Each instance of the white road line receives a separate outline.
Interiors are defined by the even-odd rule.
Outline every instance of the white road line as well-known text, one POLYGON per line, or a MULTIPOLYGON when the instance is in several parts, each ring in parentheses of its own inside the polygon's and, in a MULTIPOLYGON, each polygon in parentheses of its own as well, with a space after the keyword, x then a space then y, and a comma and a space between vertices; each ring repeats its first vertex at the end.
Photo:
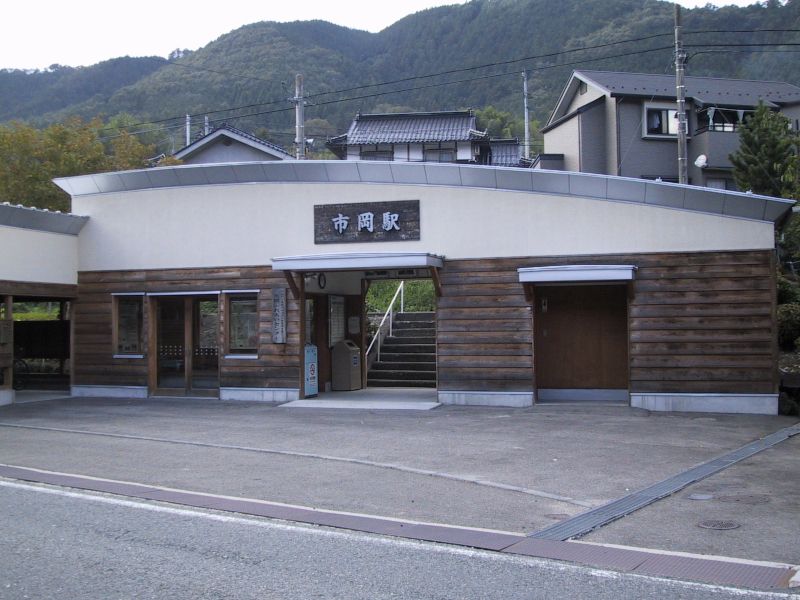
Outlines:
POLYGON ((688 589, 723 592, 731 596, 787 600, 787 594, 737 588, 654 577, 645 575, 618 572, 557 562, 533 557, 506 554, 429 542, 423 542, 370 534, 323 528, 317 526, 289 524, 263 518, 247 518, 197 510, 177 508, 150 501, 123 500, 112 496, 62 490, 52 486, 24 484, 0 479, 0 487, 22 490, 140 510, 239 525, 243 525, 322 537, 337 538, 359 542, 413 549, 421 551, 469 557, 483 560, 539 567, 554 572, 572 572, 616 580, 629 577, 655 582, 665 582, 688 589))
POLYGON ((594 504, 580 500, 539 490, 495 482, 478 477, 473 477, 411 467, 394 463, 388 463, 322 454, 284 450, 182 440, 123 434, 15 424, 0 422, 0 426, 4 427, 79 434, 95 436, 175 444, 219 449, 234 450, 323 460, 346 463, 385 469, 458 481, 506 491, 510 491, 570 504, 584 508, 593 508, 594 504))

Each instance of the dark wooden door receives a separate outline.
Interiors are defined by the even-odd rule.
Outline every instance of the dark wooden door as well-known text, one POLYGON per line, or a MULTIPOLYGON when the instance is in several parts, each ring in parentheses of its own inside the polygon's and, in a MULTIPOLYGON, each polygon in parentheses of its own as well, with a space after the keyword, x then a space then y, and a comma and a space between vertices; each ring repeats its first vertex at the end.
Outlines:
POLYGON ((538 389, 628 389, 627 292, 625 285, 586 285, 582 286, 545 286, 536 288, 534 326, 535 333, 534 354, 538 389))

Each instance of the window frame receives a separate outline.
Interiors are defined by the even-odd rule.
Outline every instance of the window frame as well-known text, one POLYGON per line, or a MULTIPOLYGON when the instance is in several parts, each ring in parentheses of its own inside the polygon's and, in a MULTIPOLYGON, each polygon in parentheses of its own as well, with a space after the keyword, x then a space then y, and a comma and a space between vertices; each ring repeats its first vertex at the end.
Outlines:
POLYGON ((112 293, 112 354, 113 358, 127 359, 143 359, 145 356, 144 336, 145 328, 145 292, 123 292, 121 293, 112 293), (130 300, 132 299, 138 299, 138 318, 137 327, 138 349, 135 351, 125 351, 120 349, 120 345, 122 337, 120 329, 122 320, 120 316, 120 305, 123 300, 130 300))
MULTIPOLYGON (((642 123, 642 137, 650 139, 669 139, 667 140, 677 139, 678 135, 677 128, 677 123, 675 133, 651 133, 648 122, 649 112, 654 111, 666 112, 667 118, 667 123, 670 121, 669 114, 671 111, 677 115, 677 105, 673 103, 661 103, 649 102, 643 104, 642 123)), ((687 109, 687 124, 689 119, 689 112, 687 109)), ((669 127, 667 124, 667 131, 669 131, 669 127)))
POLYGON ((224 300, 225 321, 224 328, 224 358, 229 359, 237 359, 254 360, 259 358, 258 322, 260 295, 260 290, 227 290, 223 292, 224 300), (233 337, 231 332, 233 324, 233 316, 232 303, 238 300, 251 300, 255 302, 256 343, 254 348, 231 348, 233 337))

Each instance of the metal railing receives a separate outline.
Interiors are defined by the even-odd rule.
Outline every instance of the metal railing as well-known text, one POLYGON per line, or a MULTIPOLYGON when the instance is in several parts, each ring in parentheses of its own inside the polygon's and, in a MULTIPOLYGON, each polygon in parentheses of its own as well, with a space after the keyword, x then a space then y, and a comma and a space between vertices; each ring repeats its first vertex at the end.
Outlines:
POLYGON ((395 315, 394 307, 399 295, 400 301, 400 313, 404 313, 404 281, 401 281, 377 329, 366 351, 367 360, 369 365, 369 358, 373 348, 377 345, 375 360, 380 360, 381 347, 384 339, 392 336, 394 313, 395 315), (385 334, 388 329, 388 335, 385 334))

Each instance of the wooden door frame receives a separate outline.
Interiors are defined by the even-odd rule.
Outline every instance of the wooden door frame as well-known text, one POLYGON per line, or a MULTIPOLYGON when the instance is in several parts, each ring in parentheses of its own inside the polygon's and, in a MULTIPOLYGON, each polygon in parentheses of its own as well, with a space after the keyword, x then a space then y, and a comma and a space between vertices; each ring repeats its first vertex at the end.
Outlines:
MULTIPOLYGON (((163 297, 159 296, 148 296, 149 308, 147 312, 149 317, 148 330, 148 349, 149 353, 148 368, 148 387, 150 396, 191 397, 197 396, 206 397, 219 397, 220 386, 210 389, 195 389, 191 387, 194 345, 196 341, 194 329, 195 305, 198 300, 205 298, 210 294, 180 294, 183 299, 184 322, 183 357, 184 371, 183 376, 184 388, 167 388, 158 386, 158 306, 163 297)), ((221 381, 221 363, 218 353, 217 372, 217 382, 221 381)), ((216 295, 219 310, 219 306, 222 301, 221 295, 216 295)), ((220 348, 219 323, 217 327, 218 343, 220 348)), ((218 311, 218 324, 220 314, 218 311)))
POLYGON ((537 332, 537 302, 541 295, 541 288, 547 288, 605 286, 618 285, 625 288, 625 304, 626 321, 625 325, 627 358, 626 362, 627 384, 628 393, 630 396, 631 384, 631 339, 630 332, 631 306, 634 296, 633 282, 593 281, 591 282, 560 282, 552 284, 524 284, 525 299, 531 303, 532 331, 531 341, 532 345, 532 367, 534 404, 540 401, 539 396, 538 360, 536 344, 537 332))

